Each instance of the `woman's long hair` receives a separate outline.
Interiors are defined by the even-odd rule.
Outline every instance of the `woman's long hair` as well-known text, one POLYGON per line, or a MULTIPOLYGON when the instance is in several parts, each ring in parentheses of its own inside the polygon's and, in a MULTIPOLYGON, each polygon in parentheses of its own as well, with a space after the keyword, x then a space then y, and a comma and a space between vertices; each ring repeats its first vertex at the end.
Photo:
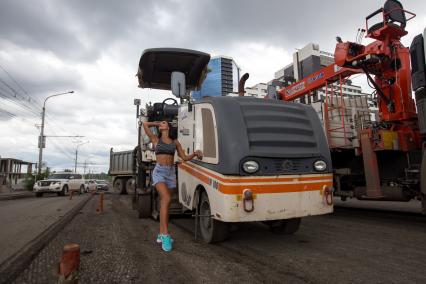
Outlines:
MULTIPOLYGON (((171 140, 176 140, 178 135, 178 131, 177 127, 172 126, 170 122, 168 122, 169 126, 169 138, 173 139, 171 140)), ((159 130, 158 138, 161 139, 162 133, 163 132, 159 130)))

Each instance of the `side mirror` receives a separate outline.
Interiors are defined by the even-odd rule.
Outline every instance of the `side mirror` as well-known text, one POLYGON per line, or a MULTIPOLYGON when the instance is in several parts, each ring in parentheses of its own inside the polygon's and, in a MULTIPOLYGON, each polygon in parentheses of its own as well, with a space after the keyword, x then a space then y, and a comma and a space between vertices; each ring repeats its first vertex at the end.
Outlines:
POLYGON ((183 98, 186 94, 186 84, 185 75, 184 73, 175 71, 171 73, 171 88, 173 95, 179 98, 183 98))
POLYGON ((75 177, 74 176, 70 176, 69 179, 74 179, 75 177))

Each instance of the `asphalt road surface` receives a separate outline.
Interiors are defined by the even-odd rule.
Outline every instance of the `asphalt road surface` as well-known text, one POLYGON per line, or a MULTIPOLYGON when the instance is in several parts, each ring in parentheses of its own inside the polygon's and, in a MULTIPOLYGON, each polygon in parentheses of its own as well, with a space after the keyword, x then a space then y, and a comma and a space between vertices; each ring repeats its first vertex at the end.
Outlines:
POLYGON ((0 222, 1 226, 0 233, 0 265, 9 257, 18 251, 24 246, 53 224, 58 221, 68 212, 88 195, 75 196, 70 201, 68 196, 63 197, 59 197, 54 194, 46 194, 40 198, 32 197, 10 200, 0 200, 0 222))
POLYGON ((131 210, 129 196, 106 194, 105 199, 105 211, 101 214, 96 213, 98 197, 92 198, 82 211, 45 247, 26 270, 16 279, 15 283, 53 283, 57 280, 56 271, 63 245, 72 241, 81 245, 81 260, 80 283, 234 283, 238 282, 257 283, 426 283, 426 218, 417 214, 380 212, 363 209, 337 208, 335 214, 305 218, 299 231, 295 235, 285 236, 275 235, 268 231, 267 227, 259 223, 247 223, 234 226, 229 241, 210 246, 194 239, 193 232, 194 220, 186 218, 173 219, 170 229, 175 240, 174 250, 170 253, 163 253, 155 241, 159 223, 149 219, 137 219, 136 212, 131 210))

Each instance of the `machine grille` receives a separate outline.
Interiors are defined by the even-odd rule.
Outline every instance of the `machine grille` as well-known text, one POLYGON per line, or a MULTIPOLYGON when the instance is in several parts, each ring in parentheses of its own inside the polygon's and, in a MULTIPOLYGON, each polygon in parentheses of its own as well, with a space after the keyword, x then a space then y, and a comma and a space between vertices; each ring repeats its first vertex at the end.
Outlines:
POLYGON ((257 100, 248 100, 246 101, 241 101, 241 108, 245 120, 247 131, 249 146, 251 154, 268 155, 268 153, 283 153, 286 157, 297 156, 310 156, 318 152, 315 134, 310 121, 306 113, 305 107, 297 104, 287 103, 279 103, 275 101, 264 101, 260 102, 257 100))

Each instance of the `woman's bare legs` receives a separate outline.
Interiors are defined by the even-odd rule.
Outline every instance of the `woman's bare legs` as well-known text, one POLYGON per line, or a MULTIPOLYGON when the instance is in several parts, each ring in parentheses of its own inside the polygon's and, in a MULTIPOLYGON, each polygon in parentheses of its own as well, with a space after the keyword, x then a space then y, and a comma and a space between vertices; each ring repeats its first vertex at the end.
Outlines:
POLYGON ((169 214, 169 208, 171 200, 171 195, 170 191, 165 183, 157 183, 155 186, 157 190, 160 195, 160 234, 168 235, 169 234, 168 230, 169 214))

